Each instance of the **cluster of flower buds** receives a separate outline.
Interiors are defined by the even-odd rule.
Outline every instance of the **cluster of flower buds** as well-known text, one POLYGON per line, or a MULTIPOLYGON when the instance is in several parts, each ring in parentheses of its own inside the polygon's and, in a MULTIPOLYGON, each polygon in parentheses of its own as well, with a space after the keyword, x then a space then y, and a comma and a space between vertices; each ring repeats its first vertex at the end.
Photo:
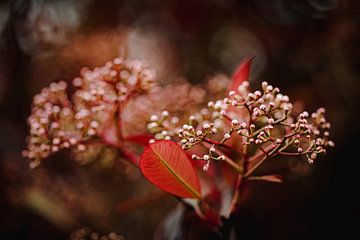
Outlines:
POLYGON ((69 240, 87 240, 85 239, 94 240, 124 240, 124 237, 114 232, 108 233, 110 234, 103 235, 97 232, 93 231, 89 228, 85 227, 86 228, 82 228, 75 230, 77 231, 72 232, 69 238, 69 240))
POLYGON ((149 90, 153 87, 155 79, 155 74, 153 70, 146 68, 142 62, 135 60, 126 60, 121 58, 117 58, 112 61, 107 62, 104 66, 91 70, 84 68, 81 72, 81 77, 74 78, 73 84, 77 89, 74 95, 74 103, 75 117, 79 123, 77 127, 90 136, 96 135, 96 130, 99 124, 102 125, 106 123, 111 122, 111 118, 114 118, 114 114, 120 109, 123 103, 136 94, 145 92, 149 90))
POLYGON ((109 122, 121 114, 123 103, 132 97, 150 90, 154 86, 155 76, 154 71, 145 67, 142 63, 136 60, 126 60, 121 58, 117 58, 112 61, 108 62, 102 67, 96 68, 92 70, 85 68, 81 70, 81 77, 77 77, 72 81, 75 88, 72 101, 69 100, 66 82, 51 83, 49 87, 44 88, 40 93, 34 97, 31 114, 28 120, 30 127, 30 134, 28 138, 28 148, 22 154, 32 160, 31 167, 35 167, 40 163, 41 159, 45 158, 61 149, 76 146, 77 150, 84 151, 87 147, 83 144, 89 139, 100 135, 100 131, 106 128, 109 122))
POLYGON ((292 110, 293 106, 288 96, 281 94, 279 89, 270 85, 266 82, 262 82, 262 91, 249 92, 249 83, 245 81, 239 86, 237 91, 230 91, 226 98, 214 102, 210 101, 206 110, 202 110, 203 114, 194 115, 190 117, 188 123, 183 125, 182 128, 172 128, 171 130, 177 132, 179 138, 183 149, 188 149, 197 144, 202 144, 208 148, 208 153, 202 156, 193 155, 193 159, 207 161, 204 167, 206 171, 209 166, 210 160, 224 160, 225 158, 221 151, 222 148, 227 148, 241 153, 243 149, 234 149, 232 145, 235 141, 227 141, 239 135, 243 145, 249 145, 257 150, 253 152, 261 151, 264 156, 269 157, 277 155, 305 155, 311 164, 320 153, 325 153, 325 148, 334 146, 334 144, 329 138, 329 131, 330 125, 325 118, 325 110, 321 108, 311 115, 305 112, 295 116, 292 110))

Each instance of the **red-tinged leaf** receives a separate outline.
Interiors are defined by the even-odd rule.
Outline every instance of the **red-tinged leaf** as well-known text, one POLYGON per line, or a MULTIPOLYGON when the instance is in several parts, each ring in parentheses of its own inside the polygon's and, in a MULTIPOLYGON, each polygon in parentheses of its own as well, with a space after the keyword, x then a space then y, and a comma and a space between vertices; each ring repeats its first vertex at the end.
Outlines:
POLYGON ((124 140, 127 141, 140 144, 143 145, 147 145, 149 143, 150 139, 154 138, 150 135, 145 135, 145 134, 143 135, 134 135, 126 137, 124 140))
POLYGON ((264 176, 256 176, 250 177, 247 179, 252 180, 266 181, 280 183, 282 182, 282 176, 278 175, 266 175, 264 176))
POLYGON ((184 198, 201 198, 201 190, 198 176, 195 169, 185 151, 178 145, 174 142, 166 140, 162 140, 148 145, 144 150, 144 152, 141 157, 140 163, 140 167, 143 174, 148 180, 161 189, 174 195, 184 198))
POLYGON ((251 65, 252 61, 254 57, 252 57, 242 62, 237 68, 232 77, 232 81, 229 87, 229 91, 237 91, 238 88, 241 83, 245 81, 248 81, 250 73, 251 65))

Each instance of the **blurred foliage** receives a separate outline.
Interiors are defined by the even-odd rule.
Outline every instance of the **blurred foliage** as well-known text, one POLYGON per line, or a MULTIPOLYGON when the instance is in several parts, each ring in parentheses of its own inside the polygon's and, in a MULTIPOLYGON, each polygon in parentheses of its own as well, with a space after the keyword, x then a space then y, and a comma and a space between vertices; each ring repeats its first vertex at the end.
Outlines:
MULTIPOLYGON (((298 104, 308 106, 310 111, 319 105, 326 106, 338 148, 320 160, 307 178, 298 177, 309 171, 289 162, 294 174, 282 185, 254 182, 247 192, 249 196, 241 209, 238 234, 244 239, 312 239, 339 236, 345 238, 355 233, 360 224, 360 208, 357 152, 359 128, 358 123, 360 43, 360 3, 354 0, 190 0, 141 0, 109 1, 91 0, 77 1, 16 0, 0 2, 0 193, 1 231, 2 239, 66 239, 73 230, 82 226, 90 226, 100 232, 116 232, 128 239, 152 239, 154 235, 159 236, 167 215, 175 206, 176 200, 165 194, 161 194, 141 177, 138 171, 124 161, 95 161, 81 168, 71 160, 68 151, 53 157, 37 170, 31 171, 20 153, 25 146, 26 118, 29 114, 31 97, 50 82, 57 80, 71 81, 83 66, 98 66, 120 54, 146 61, 158 71, 159 79, 163 85, 175 82, 180 76, 192 83, 200 83, 218 73, 231 74, 239 62, 250 55, 255 55, 251 84, 256 87, 262 79, 279 86, 293 99, 303 99, 298 104)), ((202 229, 195 229, 189 224, 187 239, 198 239, 205 234, 202 229)))

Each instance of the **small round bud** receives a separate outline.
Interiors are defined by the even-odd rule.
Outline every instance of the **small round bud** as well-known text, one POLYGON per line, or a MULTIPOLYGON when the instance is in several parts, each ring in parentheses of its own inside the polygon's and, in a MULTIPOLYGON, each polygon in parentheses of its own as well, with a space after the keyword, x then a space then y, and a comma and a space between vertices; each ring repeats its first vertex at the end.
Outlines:
POLYGON ((214 102, 213 101, 209 101, 208 103, 208 107, 211 108, 215 107, 214 106, 214 102))
POLYGON ((77 139, 73 137, 72 136, 69 140, 69 142, 71 145, 75 145, 77 143, 77 139))
POLYGON ((264 104, 265 100, 262 98, 260 98, 257 102, 260 104, 264 104))
POLYGON ((189 125, 185 124, 181 127, 185 130, 189 130, 189 125))
POLYGON ((216 128, 212 128, 211 131, 212 134, 216 134, 217 133, 217 129, 216 128))
POLYGON ((198 135, 196 136, 202 136, 203 134, 204 133, 200 130, 199 131, 198 130, 196 134, 198 135))
POLYGON ((243 121, 240 125, 241 128, 245 129, 247 126, 248 125, 244 122, 243 121))
POLYGON ((195 160, 198 158, 197 155, 193 154, 192 155, 192 159, 195 160))
POLYGON ((169 116, 169 112, 167 111, 163 111, 162 114, 163 118, 164 116, 165 118, 169 116))
POLYGON ((254 94, 256 97, 261 97, 261 95, 262 95, 260 91, 255 91, 254 94))
POLYGON ((279 144, 283 143, 282 142, 282 139, 276 139, 276 143, 279 144))
POLYGON ((266 89, 267 85, 268 87, 268 82, 264 81, 261 83, 263 89, 266 89))
POLYGON ((96 134, 96 130, 92 128, 90 128, 87 132, 88 135, 91 136, 97 135, 96 134))
POLYGON ((219 158, 219 160, 224 161, 225 160, 225 156, 224 155, 220 155, 219 158))
POLYGON ((223 116, 227 115, 226 114, 226 112, 227 111, 224 110, 220 111, 220 115, 223 116))
POLYGON ((52 152, 56 152, 59 151, 59 147, 57 146, 52 146, 51 149, 52 152))
POLYGON ((333 147, 335 147, 335 143, 332 141, 328 141, 328 146, 333 147))
POLYGON ((302 151, 303 153, 303 149, 299 147, 297 150, 297 152, 301 153, 302 151))
POLYGON ((153 115, 150 117, 150 121, 154 122, 159 120, 159 119, 157 115, 153 115))
POLYGON ((232 136, 228 133, 226 133, 224 136, 225 139, 228 139, 232 136))
POLYGON ((274 119, 273 118, 269 118, 268 120, 268 124, 274 124, 274 119))
POLYGON ((210 129, 210 125, 206 123, 203 125, 203 129, 205 130, 209 130, 210 129))
POLYGON ((214 147, 212 147, 208 150, 212 153, 214 153, 216 151, 214 147))
POLYGON ((149 144, 151 144, 155 143, 156 140, 154 139, 150 139, 149 142, 149 144))
POLYGON ((80 143, 77 147, 78 150, 80 151, 84 151, 86 149, 85 145, 81 144, 80 143))
POLYGON ((259 139, 256 139, 255 142, 255 144, 262 144, 263 141, 259 139))
POLYGON ((210 158, 210 156, 208 155, 204 155, 203 158, 204 160, 208 161, 210 158))
POLYGON ((234 91, 230 91, 229 94, 230 97, 232 97, 237 93, 234 91))
POLYGON ((266 91, 269 92, 273 90, 273 86, 272 85, 268 85, 266 88, 266 91))
POLYGON ((96 121, 91 121, 90 124, 91 127, 94 128, 98 128, 99 127, 99 123, 96 121))
POLYGON ((259 108, 260 110, 264 111, 266 108, 267 107, 263 104, 261 104, 259 108))
POLYGON ((233 119, 231 123, 232 123, 232 126, 237 126, 239 124, 238 120, 234 119, 233 119))
POLYGON ((206 171, 208 171, 209 167, 209 163, 208 165, 209 162, 203 166, 203 170, 206 171))
POLYGON ((60 144, 61 141, 60 138, 54 138, 52 142, 55 146, 56 145, 60 144))

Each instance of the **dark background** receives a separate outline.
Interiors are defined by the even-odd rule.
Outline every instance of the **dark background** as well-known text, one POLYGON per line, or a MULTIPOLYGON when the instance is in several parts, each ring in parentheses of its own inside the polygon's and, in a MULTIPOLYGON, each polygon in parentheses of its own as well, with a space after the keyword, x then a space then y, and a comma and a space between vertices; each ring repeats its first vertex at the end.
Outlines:
POLYGON ((171 83, 177 76, 182 76, 192 83, 201 83, 209 76, 220 72, 231 74, 241 60, 251 55, 256 56, 252 70, 251 85, 256 88, 263 79, 279 87, 293 99, 302 99, 304 105, 311 111, 320 106, 326 107, 329 120, 333 123, 331 134, 337 146, 315 163, 310 172, 300 173, 282 185, 269 185, 265 188, 254 186, 254 199, 244 211, 242 239, 324 239, 332 237, 339 239, 358 239, 360 226, 359 173, 359 125, 360 3, 355 0, 206 0, 141 0, 107 1, 90 0, 78 1, 0 1, 0 8, 0 239, 66 239, 70 232, 78 226, 89 225, 104 231, 113 230, 123 234, 128 239, 151 239, 158 222, 175 203, 171 196, 145 205, 143 210, 138 210, 130 217, 101 213, 106 207, 90 211, 97 202, 106 205, 131 194, 132 183, 126 188, 116 187, 125 180, 113 169, 100 170, 90 167, 80 168, 62 155, 52 158, 39 170, 31 171, 26 160, 21 158, 21 151, 25 147, 26 119, 29 114, 32 96, 51 81, 63 79, 69 81, 76 76, 82 66, 98 66, 124 52, 131 57, 145 60, 158 70, 160 83, 171 83), (55 201, 48 206, 48 211, 42 212, 35 202, 47 205, 32 194, 34 189, 53 197, 55 201), (52 214, 58 203, 62 203, 69 215, 52 214), (120 193, 113 193, 116 188, 120 193))

